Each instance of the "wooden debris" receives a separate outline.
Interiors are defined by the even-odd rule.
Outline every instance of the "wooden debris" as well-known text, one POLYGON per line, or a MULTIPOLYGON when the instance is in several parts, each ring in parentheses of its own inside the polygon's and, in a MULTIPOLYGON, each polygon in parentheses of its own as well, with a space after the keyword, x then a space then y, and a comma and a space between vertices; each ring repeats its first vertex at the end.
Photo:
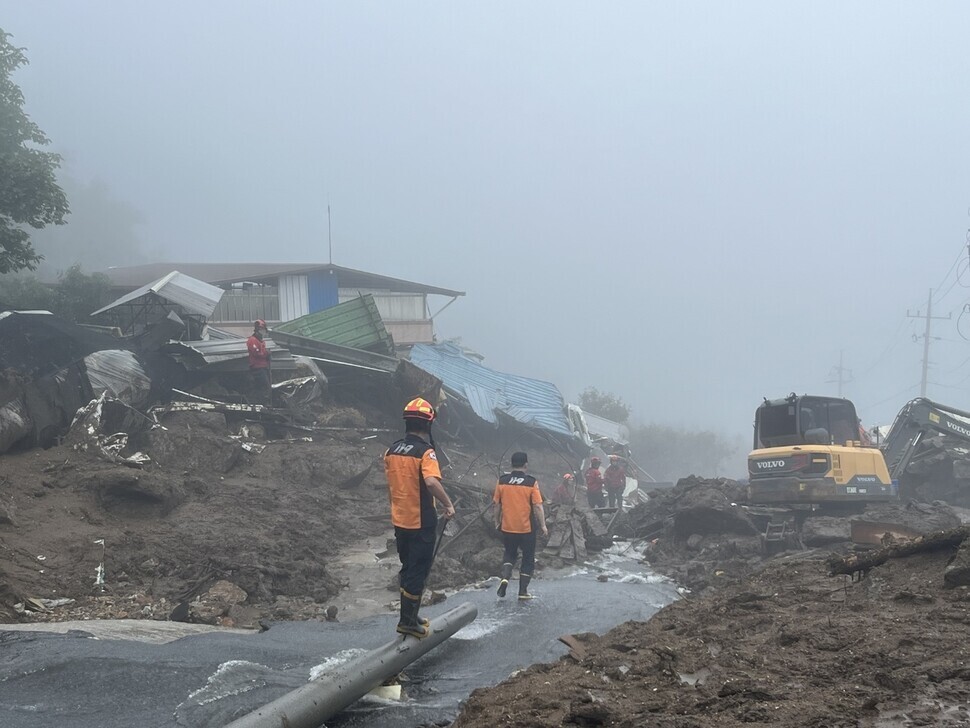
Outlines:
POLYGON ((831 556, 826 560, 830 575, 849 574, 868 571, 872 568, 883 564, 890 559, 959 546, 965 539, 970 538, 970 525, 958 528, 929 534, 907 542, 895 544, 876 551, 842 557, 835 555, 831 556))

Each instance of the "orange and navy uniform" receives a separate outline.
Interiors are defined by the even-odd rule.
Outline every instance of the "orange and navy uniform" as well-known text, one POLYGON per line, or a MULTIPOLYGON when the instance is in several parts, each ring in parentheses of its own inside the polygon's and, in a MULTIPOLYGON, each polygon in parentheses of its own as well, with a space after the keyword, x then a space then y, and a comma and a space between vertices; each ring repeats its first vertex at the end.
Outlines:
POLYGON ((391 508, 391 519, 394 527, 412 530, 436 527, 437 515, 434 506, 434 500, 427 487, 425 479, 429 477, 442 478, 435 451, 430 444, 415 434, 407 434, 405 438, 394 443, 387 451, 384 458, 391 508))
POLYGON ((533 532, 532 512, 533 506, 542 504, 542 497, 537 479, 520 471, 514 471, 501 476, 496 487, 493 498, 493 502, 501 507, 502 522, 501 527, 502 532, 514 534, 524 534, 533 532))

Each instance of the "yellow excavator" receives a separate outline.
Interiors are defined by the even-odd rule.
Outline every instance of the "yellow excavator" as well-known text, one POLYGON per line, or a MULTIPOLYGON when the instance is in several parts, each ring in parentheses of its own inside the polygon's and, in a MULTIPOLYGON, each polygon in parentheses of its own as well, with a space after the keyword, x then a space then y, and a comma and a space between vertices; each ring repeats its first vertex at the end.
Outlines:
POLYGON ((766 504, 827 504, 888 501, 897 498, 897 486, 891 477, 883 452, 864 439, 854 405, 848 399, 792 394, 783 399, 765 400, 756 410, 754 430, 754 449, 748 457, 749 482, 748 502, 766 504))

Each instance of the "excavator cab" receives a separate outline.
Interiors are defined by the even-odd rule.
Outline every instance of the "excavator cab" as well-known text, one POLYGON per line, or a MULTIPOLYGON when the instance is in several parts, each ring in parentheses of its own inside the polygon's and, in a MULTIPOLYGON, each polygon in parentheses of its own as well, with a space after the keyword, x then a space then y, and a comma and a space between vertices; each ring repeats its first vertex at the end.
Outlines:
POLYGON ((847 399, 793 394, 784 399, 765 400, 755 413, 754 448, 749 457, 749 501, 756 503, 827 503, 892 500, 895 493, 882 453, 877 449, 863 446, 860 440, 859 422, 854 405, 847 399))

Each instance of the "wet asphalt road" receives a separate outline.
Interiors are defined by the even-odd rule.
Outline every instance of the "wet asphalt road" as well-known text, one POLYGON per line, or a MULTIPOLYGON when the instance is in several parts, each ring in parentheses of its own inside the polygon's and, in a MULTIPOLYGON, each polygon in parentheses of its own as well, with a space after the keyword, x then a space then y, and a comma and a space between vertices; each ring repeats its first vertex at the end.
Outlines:
MULTIPOLYGON (((123 640, 96 640, 81 632, 64 635, 24 632, 0 632, 0 725, 6 728, 119 728, 163 726, 219 727, 305 683, 311 675, 364 650, 372 649, 391 641, 396 617, 384 615, 345 623, 280 623, 258 636, 216 633, 187 637, 161 646, 123 640)), ((422 611, 430 617, 468 600, 479 609, 478 619, 405 671, 405 700, 397 704, 367 698, 328 723, 329 728, 413 726, 453 719, 461 702, 474 688, 499 683, 515 670, 539 662, 555 660, 566 651, 557 636, 584 631, 602 632, 629 619, 645 620, 678 596, 674 585, 647 574, 639 574, 637 565, 616 556, 605 556, 598 565, 612 573, 609 582, 598 582, 598 570, 533 582, 534 601, 498 600, 493 590, 469 590, 450 597, 445 603, 422 611)))

